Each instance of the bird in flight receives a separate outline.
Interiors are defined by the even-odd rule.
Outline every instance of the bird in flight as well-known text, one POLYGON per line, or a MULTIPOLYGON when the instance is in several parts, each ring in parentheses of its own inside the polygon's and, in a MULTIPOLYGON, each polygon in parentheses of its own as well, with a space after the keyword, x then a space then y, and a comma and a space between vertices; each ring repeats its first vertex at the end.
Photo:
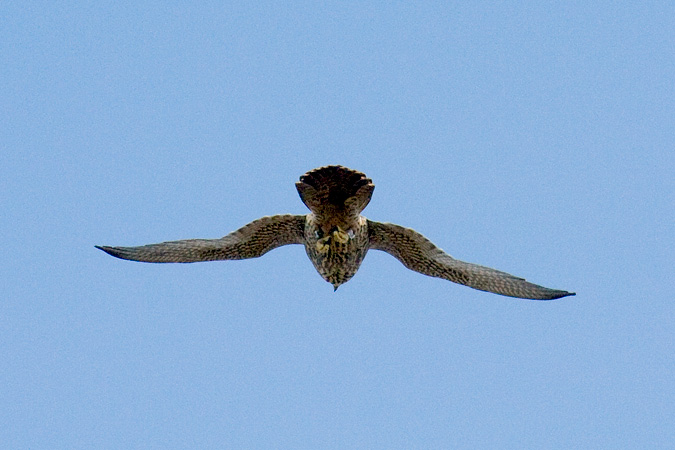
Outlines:
POLYGON ((125 260, 159 263, 184 263, 221 260, 238 260, 258 257, 280 246, 292 244, 302 244, 319 274, 336 289, 356 273, 369 249, 384 251, 395 257, 407 268, 426 275, 444 279, 476 289, 506 296, 529 299, 548 300, 574 295, 575 293, 547 288, 498 270, 454 259, 418 232, 395 224, 372 221, 360 215, 371 199, 374 188, 373 182, 362 173, 342 166, 332 165, 315 169, 302 175, 296 186, 301 199, 311 212, 305 215, 286 214, 262 217, 219 239, 189 239, 132 247, 95 246, 111 255, 125 260))

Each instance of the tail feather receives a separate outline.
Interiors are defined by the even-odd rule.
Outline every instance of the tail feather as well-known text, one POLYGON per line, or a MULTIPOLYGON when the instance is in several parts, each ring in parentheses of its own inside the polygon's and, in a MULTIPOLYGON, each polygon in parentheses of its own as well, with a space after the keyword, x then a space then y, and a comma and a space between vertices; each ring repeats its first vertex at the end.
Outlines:
POLYGON ((365 174, 339 165, 325 166, 308 172, 300 177, 300 181, 295 184, 302 200, 309 209, 318 214, 328 209, 344 211, 348 213, 359 214, 369 203, 374 187, 371 179, 367 178, 365 174))

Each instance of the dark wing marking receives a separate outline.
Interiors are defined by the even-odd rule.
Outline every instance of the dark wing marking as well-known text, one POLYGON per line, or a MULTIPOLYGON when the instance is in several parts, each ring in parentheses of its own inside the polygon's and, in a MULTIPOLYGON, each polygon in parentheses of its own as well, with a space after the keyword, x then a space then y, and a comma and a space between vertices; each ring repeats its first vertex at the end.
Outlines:
POLYGON ((398 259, 409 269, 430 276, 441 278, 480 290, 507 296, 530 299, 547 300, 559 298, 576 294, 565 291, 551 289, 528 282, 524 279, 490 268, 457 260, 440 249, 422 235, 414 230, 393 224, 376 222, 368 220, 370 248, 387 252, 398 259))
POLYGON ((95 246, 100 249, 115 257, 128 260, 159 263, 166 263, 170 262, 183 263, 204 261, 245 259, 258 257, 277 247, 290 244, 300 244, 304 242, 304 232, 305 216, 293 215, 276 215, 261 218, 254 221, 220 239, 192 239, 166 242, 135 247, 117 247, 95 246))

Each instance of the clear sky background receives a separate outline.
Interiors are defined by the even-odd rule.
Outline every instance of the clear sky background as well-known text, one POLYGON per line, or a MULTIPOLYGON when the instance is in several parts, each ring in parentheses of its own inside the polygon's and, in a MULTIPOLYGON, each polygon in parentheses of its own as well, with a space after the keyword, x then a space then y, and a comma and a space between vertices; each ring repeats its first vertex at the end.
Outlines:
POLYGON ((0 205, 0 440, 5 448, 551 448, 665 448, 675 443, 675 257, 675 7, 672 2, 525 2, 51 2, 4 2, 0 10, 0 205), (306 212, 293 184, 302 173, 326 164, 340 164, 365 172, 377 186, 366 217, 413 227, 457 258, 498 268, 543 285, 577 292, 577 296, 546 303, 501 297, 410 272, 388 254, 370 251, 358 274, 336 292, 315 271, 300 245, 277 249, 259 259, 182 265, 141 264, 115 259, 95 249, 94 245, 138 245, 176 239, 220 237, 263 215, 306 212))

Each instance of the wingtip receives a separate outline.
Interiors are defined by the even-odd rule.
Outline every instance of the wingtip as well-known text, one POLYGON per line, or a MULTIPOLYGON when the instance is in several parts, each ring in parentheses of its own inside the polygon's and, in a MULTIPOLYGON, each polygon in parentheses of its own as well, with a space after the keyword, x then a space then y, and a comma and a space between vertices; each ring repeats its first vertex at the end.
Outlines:
POLYGON ((574 292, 561 291, 557 296, 551 298, 551 300, 559 299, 562 298, 570 296, 574 296, 577 294, 574 292))
POLYGON ((113 247, 95 245, 95 249, 96 248, 112 256, 120 258, 118 254, 113 247))

